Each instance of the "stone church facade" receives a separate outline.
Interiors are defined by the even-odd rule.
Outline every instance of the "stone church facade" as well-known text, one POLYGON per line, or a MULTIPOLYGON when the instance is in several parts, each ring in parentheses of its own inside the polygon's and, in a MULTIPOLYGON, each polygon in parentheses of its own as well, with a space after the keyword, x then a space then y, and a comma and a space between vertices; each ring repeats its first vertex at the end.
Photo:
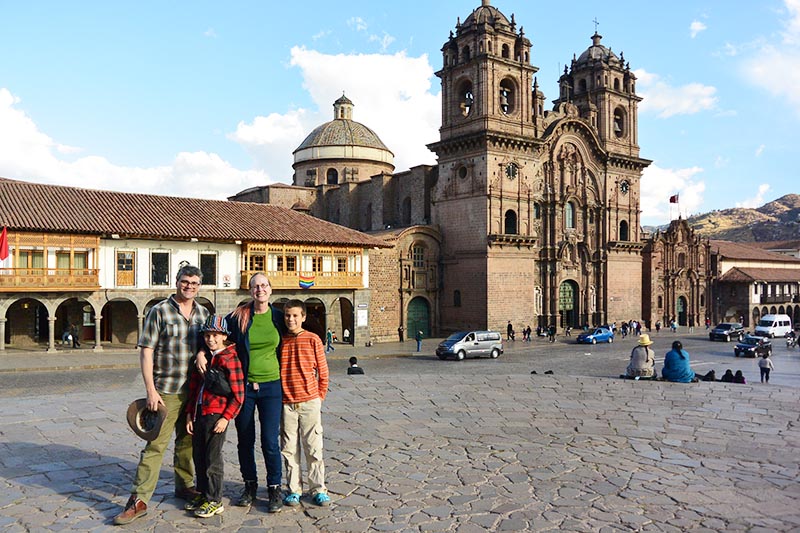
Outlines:
MULTIPOLYGON (((522 27, 485 0, 456 26, 442 46, 442 68, 436 73, 442 84, 442 121, 439 140, 428 145, 438 158, 436 166, 421 165, 395 174, 392 153, 371 129, 352 120, 354 104, 344 95, 334 103, 334 119, 315 129, 295 152, 293 184, 256 187, 239 193, 230 200, 268 202, 307 211, 318 217, 384 238, 393 247, 372 253, 370 326, 375 341, 396 339, 399 330, 435 335, 468 328, 504 329, 509 320, 517 330, 525 326, 578 326, 647 319, 656 312, 645 306, 643 294, 652 289, 652 276, 644 277, 646 240, 640 228, 640 179, 650 161, 639 156, 636 78, 625 59, 602 44, 602 36, 594 33, 591 45, 565 68, 559 79, 559 95, 548 110, 531 58, 531 44, 522 27), (378 276, 377 264, 389 270, 378 276)), ((703 313, 692 299, 693 314, 703 313)))

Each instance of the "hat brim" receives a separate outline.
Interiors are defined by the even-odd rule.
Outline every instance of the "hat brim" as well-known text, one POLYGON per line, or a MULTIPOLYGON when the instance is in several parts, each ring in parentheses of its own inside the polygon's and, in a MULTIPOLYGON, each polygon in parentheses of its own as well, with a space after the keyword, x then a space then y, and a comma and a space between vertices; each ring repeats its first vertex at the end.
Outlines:
POLYGON ((147 398, 140 398, 132 402, 128 407, 126 415, 127 421, 134 433, 141 438, 149 442, 155 439, 158 435, 167 416, 167 409, 163 404, 159 404, 155 413, 147 409, 147 398))
POLYGON ((642 341, 638 342, 638 345, 643 346, 649 346, 653 344, 655 342, 651 341, 647 342, 640 342, 642 341))

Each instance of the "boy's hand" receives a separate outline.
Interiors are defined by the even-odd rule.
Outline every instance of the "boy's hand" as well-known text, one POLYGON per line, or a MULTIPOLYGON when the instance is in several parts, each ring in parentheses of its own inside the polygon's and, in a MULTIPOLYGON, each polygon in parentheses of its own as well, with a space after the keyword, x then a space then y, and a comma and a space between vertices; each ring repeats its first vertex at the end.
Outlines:
POLYGON ((230 421, 226 419, 221 417, 216 423, 213 429, 214 434, 215 433, 223 433, 226 429, 230 421))
POLYGON ((186 430, 189 435, 193 435, 193 422, 190 417, 189 418, 187 414, 186 430))

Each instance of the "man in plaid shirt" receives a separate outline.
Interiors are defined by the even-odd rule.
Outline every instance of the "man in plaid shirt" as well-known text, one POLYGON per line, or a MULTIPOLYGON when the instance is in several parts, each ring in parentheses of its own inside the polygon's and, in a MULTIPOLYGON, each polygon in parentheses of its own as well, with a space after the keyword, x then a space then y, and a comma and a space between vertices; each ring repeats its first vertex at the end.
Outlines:
POLYGON ((155 411, 160 403, 167 408, 168 414, 157 437, 146 445, 141 454, 130 497, 124 509, 113 521, 118 525, 127 524, 147 514, 147 504, 155 489, 164 455, 174 429, 176 435, 174 455, 175 485, 175 496, 183 499, 192 500, 199 494, 194 487, 194 471, 192 461, 192 439, 187 432, 183 415, 188 397, 189 360, 197 351, 201 338, 200 329, 208 318, 210 312, 195 302, 202 279, 202 272, 195 266, 183 266, 176 277, 177 287, 175 294, 152 307, 145 320, 142 334, 139 340, 141 371, 146 390, 148 409, 155 411))

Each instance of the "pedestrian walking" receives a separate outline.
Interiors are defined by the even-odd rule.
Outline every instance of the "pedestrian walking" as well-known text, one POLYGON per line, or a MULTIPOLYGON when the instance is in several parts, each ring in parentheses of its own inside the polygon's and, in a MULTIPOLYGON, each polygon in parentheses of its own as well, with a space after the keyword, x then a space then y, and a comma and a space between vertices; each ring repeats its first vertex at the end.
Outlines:
POLYGON ((760 373, 761 383, 769 383, 770 371, 774 369, 774 365, 769 357, 769 353, 764 353, 762 357, 758 362, 760 373))
POLYGON ((422 343, 423 337, 423 333, 420 329, 416 334, 415 339, 417 343, 417 352, 421 352, 422 343))

